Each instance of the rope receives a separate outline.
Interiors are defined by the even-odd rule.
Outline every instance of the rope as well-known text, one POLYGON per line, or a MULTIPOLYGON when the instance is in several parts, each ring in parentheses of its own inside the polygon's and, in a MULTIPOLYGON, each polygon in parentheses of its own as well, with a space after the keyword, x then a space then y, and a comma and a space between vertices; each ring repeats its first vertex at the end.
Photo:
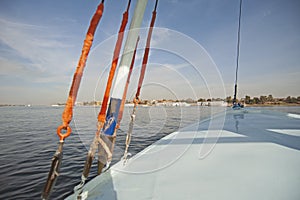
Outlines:
MULTIPOLYGON (((117 65, 120 52, 124 36, 124 32, 128 21, 128 12, 130 7, 131 1, 132 0, 129 0, 128 3, 126 11, 123 13, 123 17, 118 36, 118 39, 115 47, 113 60, 106 87, 105 94, 103 98, 101 109, 98 115, 98 130, 102 130, 105 123, 108 101, 110 96, 110 92, 114 77, 117 65)), ((115 140, 115 136, 104 136, 103 134, 103 137, 109 137, 110 140, 107 142, 111 143, 110 148, 102 139, 102 137, 98 137, 99 144, 98 147, 98 174, 99 176, 104 169, 102 168, 105 167, 103 163, 107 163, 106 164, 107 169, 112 159, 113 148, 115 140), (103 161, 105 162, 101 162, 102 158, 104 158, 103 161), (103 155, 106 153, 107 157, 103 155)), ((105 133, 105 130, 101 131, 105 133)))
POLYGON ((109 73, 109 77, 108 78, 105 92, 102 103, 101 109, 98 115, 98 120, 100 123, 101 121, 102 127, 105 122, 105 119, 110 92, 114 77, 118 61, 121 48, 124 36, 124 32, 128 21, 128 12, 130 7, 131 1, 132 0, 129 0, 128 3, 126 11, 123 13, 123 17, 121 25, 119 30, 118 37, 115 47, 112 64, 111 63, 111 68, 109 73))
POLYGON ((242 0, 240 0, 239 10, 238 27, 237 33, 238 33, 237 41, 237 45, 236 49, 237 53, 236 58, 236 71, 234 92, 234 97, 233 102, 236 102, 237 90, 238 73, 239 64, 240 48, 240 31, 241 23, 242 7, 242 0))
POLYGON ((64 139, 70 135, 72 131, 69 125, 72 119, 73 111, 73 107, 76 101, 78 91, 88 55, 91 47, 96 29, 101 18, 103 13, 104 7, 104 0, 102 0, 92 18, 90 22, 89 28, 86 35, 82 49, 82 51, 76 70, 74 74, 72 84, 70 89, 69 94, 64 111, 62 115, 62 125, 57 128, 57 133, 60 139, 58 148, 52 159, 52 163, 45 186, 42 193, 42 199, 48 199, 56 182, 57 178, 59 174, 59 170, 62 162, 63 153, 63 149, 64 139), (63 133, 63 131, 64 130, 67 132, 63 133))
POLYGON ((82 49, 82 52, 75 72, 73 78, 72 84, 70 89, 69 94, 64 111, 62 115, 62 121, 63 121, 62 125, 58 127, 57 132, 58 136, 60 137, 60 141, 62 141, 71 134, 71 129, 69 125, 72 119, 73 111, 73 107, 76 101, 78 91, 83 73, 86 63, 87 58, 93 41, 95 31, 100 20, 101 19, 104 7, 104 0, 102 0, 97 9, 90 23, 90 25, 86 35, 82 49), (67 130, 67 133, 63 134, 62 129, 67 130))
POLYGON ((148 33, 147 39, 146 46, 144 53, 143 61, 138 84, 138 87, 135 98, 138 99, 140 94, 140 92, 143 82, 146 68, 148 60, 150 47, 151 38, 156 17, 156 11, 158 0, 156 0, 155 7, 152 13, 152 17, 149 30, 148 33))
MULTIPOLYGON (((120 107, 120 111, 118 116, 117 123, 115 127, 114 132, 112 136, 108 136, 104 134, 101 134, 100 137, 99 143, 102 142, 99 146, 98 157, 98 175, 99 175, 104 171, 108 169, 112 160, 112 157, 115 143, 116 139, 116 133, 119 128, 122 118, 127 91, 130 80, 131 75, 133 68, 135 59, 136 51, 139 39, 138 37, 136 44, 131 63, 129 72, 128 74, 126 83, 120 107), (110 139, 105 142, 101 139, 101 135, 103 139, 110 139), (110 145, 108 147, 107 143, 108 144, 110 145)), ((105 132, 104 128, 102 132, 105 132)), ((106 126, 109 127, 111 126, 106 126)))
POLYGON ((139 103, 135 103, 134 106, 131 116, 130 120, 129 127, 126 137, 125 146, 124 154, 122 160, 123 158, 124 162, 123 164, 125 165, 128 159, 128 155, 129 156, 132 154, 128 153, 128 149, 131 142, 131 137, 133 129, 135 118, 136 115, 135 114, 137 108, 137 104, 139 103))
POLYGON ((131 154, 128 153, 128 149, 131 141, 131 137, 133 129, 133 127, 135 119, 135 114, 137 107, 138 104, 140 100, 140 91, 143 84, 143 82, 147 65, 149 54, 151 39, 154 25, 156 17, 156 12, 158 1, 159 0, 156 0, 154 9, 152 13, 152 17, 148 33, 147 37, 146 46, 144 53, 143 59, 142 66, 139 79, 138 86, 133 103, 134 101, 134 107, 132 112, 128 130, 126 138, 124 156, 123 154, 124 165, 125 165, 127 161, 127 157, 131 154))
MULTIPOLYGON (((97 129, 94 140, 93 141, 90 147, 90 149, 87 156, 80 184, 74 188, 75 191, 80 190, 83 186, 89 174, 90 170, 95 154, 98 145, 98 150, 99 156, 101 152, 107 154, 109 159, 111 159, 112 155, 110 148, 108 146, 101 135, 102 130, 105 123, 105 117, 109 98, 110 92, 114 77, 115 73, 122 44, 123 43, 124 31, 126 27, 128 20, 128 14, 131 2, 131 0, 129 0, 127 6, 126 10, 123 14, 123 16, 120 28, 118 33, 118 37, 115 46, 114 53, 108 79, 107 82, 105 92, 102 103, 100 113, 99 111, 98 118, 98 122, 97 129)), ((98 173, 102 171, 102 167, 99 166, 99 160, 98 162, 98 173)))
POLYGON ((123 95, 121 104, 116 127, 118 129, 120 125, 121 119, 122 121, 124 107, 126 99, 126 96, 128 88, 130 81, 131 76, 134 64, 136 55, 136 52, 139 41, 140 38, 138 37, 135 48, 133 56, 131 63, 130 69, 129 72, 126 83, 123 95))

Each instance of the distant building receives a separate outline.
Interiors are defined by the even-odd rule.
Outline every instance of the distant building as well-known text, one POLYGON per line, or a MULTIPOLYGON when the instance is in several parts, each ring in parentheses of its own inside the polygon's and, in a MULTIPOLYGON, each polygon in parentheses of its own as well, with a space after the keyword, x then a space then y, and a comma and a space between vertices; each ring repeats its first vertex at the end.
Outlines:
POLYGON ((227 102, 221 101, 210 101, 206 102, 197 102, 197 105, 200 106, 226 106, 229 104, 227 102))

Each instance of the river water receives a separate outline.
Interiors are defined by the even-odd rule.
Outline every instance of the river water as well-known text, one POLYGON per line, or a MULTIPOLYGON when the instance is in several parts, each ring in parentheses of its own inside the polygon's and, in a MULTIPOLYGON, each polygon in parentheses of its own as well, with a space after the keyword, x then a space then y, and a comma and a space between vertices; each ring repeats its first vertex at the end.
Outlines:
MULTIPOLYGON (((61 124, 61 115, 64 107, 36 106, 27 107, 23 106, 10 106, 0 108, 0 199, 40 199, 41 193, 45 183, 51 163, 51 159, 57 148, 58 144, 58 138, 56 134, 56 127, 61 124)), ((160 107, 152 106, 150 107, 139 107, 136 116, 131 145, 129 151, 133 155, 142 150, 159 139, 175 131, 188 125, 210 117, 214 113, 223 111, 223 108, 194 106, 186 107, 160 107)), ((51 199, 62 199, 72 193, 73 187, 79 183, 87 152, 96 130, 96 124, 97 114, 100 108, 94 107, 83 106, 81 107, 75 107, 73 119, 71 126, 73 130, 71 136, 65 139, 63 160, 58 180, 51 196, 51 199)), ((114 153, 113 163, 119 161, 125 149, 125 139, 130 117, 131 107, 125 107, 123 120, 117 134, 117 138, 114 153)), ((270 108, 261 108, 283 112, 287 112, 300 114, 300 107, 274 107, 270 108)), ((96 176, 96 162, 94 162, 90 174, 90 178, 96 176)))

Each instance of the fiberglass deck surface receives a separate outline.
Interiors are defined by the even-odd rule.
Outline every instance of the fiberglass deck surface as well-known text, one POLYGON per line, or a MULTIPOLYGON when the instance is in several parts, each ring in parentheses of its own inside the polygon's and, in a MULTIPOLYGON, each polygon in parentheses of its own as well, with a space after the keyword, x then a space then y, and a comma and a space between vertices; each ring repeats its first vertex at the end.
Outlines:
MULTIPOLYGON (((202 122, 173 133, 150 146, 129 160, 125 167, 121 161, 106 172, 90 181, 85 187, 82 194, 89 199, 126 200, 131 199, 159 199, 163 200, 168 199, 252 199, 300 199, 300 173, 299 169, 300 163, 300 118, 282 113, 255 110, 241 111, 231 111, 224 115, 219 115, 210 120, 202 122), (220 126, 224 121, 224 126, 220 126)), ((69 199, 77 199, 72 195, 69 199)))

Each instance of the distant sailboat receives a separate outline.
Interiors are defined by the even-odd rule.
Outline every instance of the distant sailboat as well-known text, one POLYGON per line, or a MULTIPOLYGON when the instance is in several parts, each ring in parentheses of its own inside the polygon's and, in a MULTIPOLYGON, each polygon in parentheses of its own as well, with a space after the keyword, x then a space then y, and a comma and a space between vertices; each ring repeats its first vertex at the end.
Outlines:
POLYGON ((241 22, 242 6, 242 0, 240 0, 239 14, 238 27, 237 47, 236 64, 235 82, 234 89, 234 93, 233 104, 232 108, 235 109, 240 109, 244 107, 244 105, 238 102, 237 101, 237 84, 238 76, 239 60, 240 44, 240 30, 241 22))

